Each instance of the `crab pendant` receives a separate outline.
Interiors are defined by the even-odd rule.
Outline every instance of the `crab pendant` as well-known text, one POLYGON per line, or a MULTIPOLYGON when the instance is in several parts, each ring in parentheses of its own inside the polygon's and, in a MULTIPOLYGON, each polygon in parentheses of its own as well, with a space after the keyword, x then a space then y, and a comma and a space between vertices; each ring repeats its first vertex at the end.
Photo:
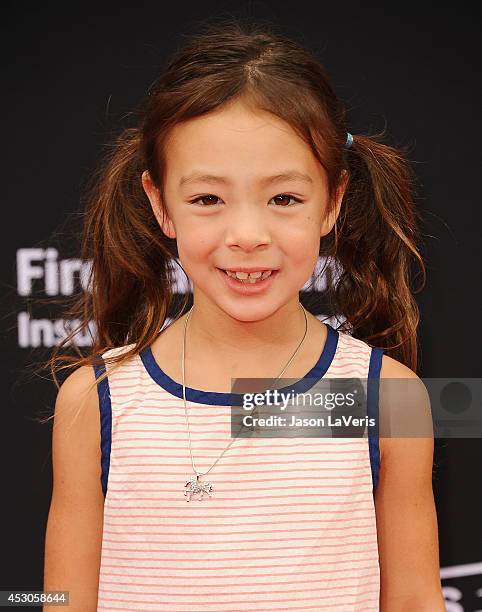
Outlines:
POLYGON ((184 492, 184 495, 187 496, 186 502, 190 502, 192 496, 197 495, 201 495, 198 499, 200 502, 203 498, 204 493, 206 493, 211 497, 210 491, 212 491, 212 486, 209 482, 204 483, 200 481, 201 474, 197 473, 190 478, 190 479, 185 482, 185 488, 188 487, 184 492))

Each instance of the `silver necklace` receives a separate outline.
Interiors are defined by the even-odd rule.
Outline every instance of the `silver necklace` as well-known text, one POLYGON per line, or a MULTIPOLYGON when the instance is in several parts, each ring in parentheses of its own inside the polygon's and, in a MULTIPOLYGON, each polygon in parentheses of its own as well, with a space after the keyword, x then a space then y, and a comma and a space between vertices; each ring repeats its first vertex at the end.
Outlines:
MULTIPOLYGON (((229 444, 209 469, 201 473, 195 468, 192 452, 191 436, 190 431, 185 392, 185 353, 187 324, 194 306, 194 304, 189 311, 185 320, 182 356, 181 364, 182 370, 182 378, 183 398, 188 435, 190 456, 194 475, 185 482, 184 489, 184 494, 188 503, 193 496, 198 495, 199 502, 203 499, 203 495, 206 494, 210 497, 214 486, 210 483, 201 481, 201 477, 205 475, 216 465, 219 460, 230 447, 236 438, 234 436, 229 444)), ((275 382, 280 378, 292 361, 298 352, 304 341, 307 333, 308 323, 306 310, 300 302, 305 318, 305 329, 303 337, 301 341, 281 372, 275 380, 275 382)))

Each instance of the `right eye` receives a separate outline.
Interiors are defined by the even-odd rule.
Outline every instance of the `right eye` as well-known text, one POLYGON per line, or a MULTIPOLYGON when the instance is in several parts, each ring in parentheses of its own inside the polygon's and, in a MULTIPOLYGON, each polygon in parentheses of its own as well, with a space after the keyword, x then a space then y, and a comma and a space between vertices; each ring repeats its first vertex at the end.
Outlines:
MULTIPOLYGON (((208 195, 201 196, 195 199, 190 201, 190 203, 195 204, 196 204, 200 201, 202 201, 206 200, 210 198, 214 198, 215 200, 219 200, 219 198, 218 197, 211 194, 206 194, 208 195)), ((201 206, 208 207, 213 206, 217 203, 212 203, 208 204, 204 204, 206 203, 201 204, 201 206)))

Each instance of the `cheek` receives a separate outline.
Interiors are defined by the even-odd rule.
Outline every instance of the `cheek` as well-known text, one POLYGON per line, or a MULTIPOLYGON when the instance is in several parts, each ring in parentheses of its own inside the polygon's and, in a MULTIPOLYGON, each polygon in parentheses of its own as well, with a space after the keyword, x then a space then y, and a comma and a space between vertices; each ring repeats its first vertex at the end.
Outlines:
POLYGON ((292 275, 296 276, 297 282, 306 282, 311 276, 316 266, 319 255, 320 241, 320 235, 319 230, 313 221, 305 218, 305 222, 294 227, 292 225, 287 232, 283 243, 285 264, 292 275))
POLYGON ((297 261, 303 261, 307 259, 311 259, 314 253, 318 254, 320 239, 320 229, 317 224, 309 217, 304 219, 302 223, 289 226, 284 233, 284 237, 283 241, 285 248, 289 253, 291 258, 297 261))
POLYGON ((195 229, 193 228, 178 233, 177 242, 178 250, 180 257, 193 262, 201 261, 210 255, 219 245, 218 237, 211 232, 203 231, 199 226, 195 229))

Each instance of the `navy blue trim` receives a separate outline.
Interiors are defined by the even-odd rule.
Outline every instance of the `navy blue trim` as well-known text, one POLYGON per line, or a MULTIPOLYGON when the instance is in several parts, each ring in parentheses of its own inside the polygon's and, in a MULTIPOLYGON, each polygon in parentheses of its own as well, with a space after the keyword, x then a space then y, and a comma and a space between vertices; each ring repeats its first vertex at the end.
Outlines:
MULTIPOLYGON (((338 342, 339 332, 325 322, 327 329, 327 338, 321 354, 315 366, 301 379, 291 386, 279 389, 280 393, 287 393, 291 390, 302 393, 316 384, 316 380, 307 383, 304 379, 319 379, 326 373, 334 357, 338 342)), ((165 373, 156 362, 150 346, 147 346, 140 354, 141 359, 148 373, 157 384, 173 395, 182 399, 182 385, 176 382, 165 373)), ((235 406, 242 405, 243 393, 232 393, 212 392, 186 387, 186 400, 201 404, 235 406)))
POLYGON ((372 491, 375 493, 379 478, 380 462, 379 437, 379 384, 383 353, 383 349, 376 347, 372 347, 370 358, 367 385, 367 417, 375 419, 376 426, 368 428, 370 461, 372 473, 372 491))
MULTIPOLYGON (((106 378, 97 384, 97 388, 99 400, 100 419, 101 429, 101 480, 104 497, 106 497, 110 463, 112 424, 112 416, 111 399, 108 378, 106 378)), ((103 360, 101 365, 93 364, 96 380, 105 372, 105 363, 103 360)))

